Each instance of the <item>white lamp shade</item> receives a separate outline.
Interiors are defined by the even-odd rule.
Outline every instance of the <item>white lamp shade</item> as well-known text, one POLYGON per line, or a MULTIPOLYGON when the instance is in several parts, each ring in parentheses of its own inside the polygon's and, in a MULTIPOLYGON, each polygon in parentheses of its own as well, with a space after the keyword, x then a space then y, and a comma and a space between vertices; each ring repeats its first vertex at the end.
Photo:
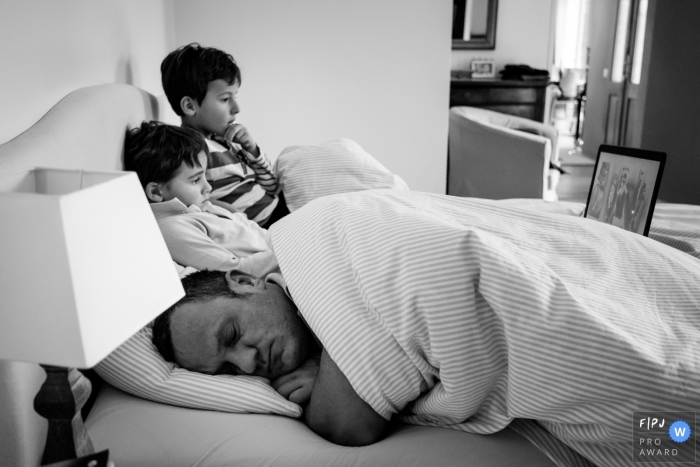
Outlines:
POLYGON ((185 294, 147 200, 134 172, 89 172, 53 169, 36 169, 22 174, 11 192, 0 192, 0 259, 2 266, 0 277, 0 359, 26 361, 69 367, 90 368, 185 294))

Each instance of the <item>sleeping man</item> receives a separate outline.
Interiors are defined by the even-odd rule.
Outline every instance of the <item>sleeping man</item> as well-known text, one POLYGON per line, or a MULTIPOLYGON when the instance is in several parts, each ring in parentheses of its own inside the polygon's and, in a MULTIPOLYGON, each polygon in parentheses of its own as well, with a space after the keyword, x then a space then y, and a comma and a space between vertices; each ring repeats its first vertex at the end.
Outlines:
POLYGON ((301 390, 296 400, 306 402, 304 417, 309 427, 330 441, 346 445, 366 445, 380 440, 389 419, 487 434, 509 426, 538 446, 558 465, 630 465, 632 453, 632 412, 650 410, 700 411, 700 260, 655 241, 590 219, 524 211, 499 202, 401 191, 379 190, 323 197, 310 203, 271 227, 269 241, 283 274, 262 279, 239 272, 203 272, 183 280, 187 296, 158 318, 153 337, 163 356, 188 369, 208 373, 252 374, 267 377, 275 383, 287 375, 285 394, 301 390), (323 348, 317 377, 313 357, 319 345, 323 348))

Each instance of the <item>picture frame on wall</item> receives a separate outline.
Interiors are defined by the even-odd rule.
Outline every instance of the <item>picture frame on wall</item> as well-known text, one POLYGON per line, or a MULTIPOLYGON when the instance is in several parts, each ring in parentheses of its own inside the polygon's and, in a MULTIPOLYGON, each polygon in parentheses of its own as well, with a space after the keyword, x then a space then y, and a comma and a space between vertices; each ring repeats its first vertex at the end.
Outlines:
POLYGON ((471 77, 474 78, 494 78, 496 74, 495 71, 495 64, 493 60, 487 59, 473 59, 470 64, 470 68, 472 72, 471 77))
POLYGON ((498 0, 453 0, 452 37, 452 49, 457 50, 461 49, 480 50, 495 50, 498 3, 498 0))

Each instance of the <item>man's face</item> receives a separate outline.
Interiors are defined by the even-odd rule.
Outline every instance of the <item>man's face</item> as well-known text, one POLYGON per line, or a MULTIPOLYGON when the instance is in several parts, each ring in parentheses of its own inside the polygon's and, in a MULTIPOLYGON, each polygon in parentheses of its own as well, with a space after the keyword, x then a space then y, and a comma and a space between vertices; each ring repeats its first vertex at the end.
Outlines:
POLYGON ((201 167, 189 167, 184 161, 172 179, 160 185, 160 191, 164 201, 169 201, 176 198, 187 206, 195 205, 200 208, 209 198, 209 194, 211 191, 211 185, 205 180, 205 172, 207 165, 207 160, 205 152, 201 151, 198 156, 201 167))
POLYGON ((298 315, 296 307, 279 286, 248 275, 243 275, 250 278, 248 282, 232 286, 233 291, 247 295, 237 298, 221 297, 208 301, 183 304, 174 311, 171 317, 172 340, 177 363, 185 369, 208 374, 231 374, 260 376, 273 380, 299 367, 310 355, 314 340, 310 332, 298 315))
POLYGON ((193 126, 198 130, 206 135, 215 134, 220 136, 224 134, 228 126, 234 122, 237 114, 241 111, 236 99, 239 87, 239 83, 235 83, 230 85, 222 79, 218 79, 208 83, 207 92, 201 104, 194 102, 195 110, 195 115, 190 119, 189 124, 193 126))

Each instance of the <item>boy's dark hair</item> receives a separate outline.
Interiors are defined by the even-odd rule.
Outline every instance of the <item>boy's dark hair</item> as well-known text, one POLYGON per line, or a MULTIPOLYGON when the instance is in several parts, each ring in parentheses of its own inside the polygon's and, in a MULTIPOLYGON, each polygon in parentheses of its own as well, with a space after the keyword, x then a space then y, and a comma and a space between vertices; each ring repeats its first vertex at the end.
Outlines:
POLYGON ((183 162, 190 167, 201 167, 198 156, 202 150, 209 156, 208 148, 204 139, 197 131, 189 128, 170 125, 155 121, 144 121, 141 125, 128 131, 126 135, 124 154, 124 170, 136 172, 144 190, 149 182, 163 183, 172 179, 175 173, 181 166, 183 162))
POLYGON ((180 104, 183 97, 192 97, 200 105, 206 95, 208 83, 218 79, 226 81, 228 85, 241 84, 241 75, 240 70, 232 56, 215 48, 202 47, 197 43, 192 43, 181 47, 170 53, 161 63, 161 71, 162 85, 169 102, 175 113, 182 117, 184 115, 180 104))
POLYGON ((172 314, 181 305, 194 302, 206 302, 221 297, 243 298, 247 295, 237 293, 231 290, 228 284, 225 271, 211 270, 206 269, 188 275, 182 279, 182 284, 186 294, 183 298, 166 310, 154 320, 152 330, 152 341, 158 351, 167 362, 175 362, 170 323, 172 314))

